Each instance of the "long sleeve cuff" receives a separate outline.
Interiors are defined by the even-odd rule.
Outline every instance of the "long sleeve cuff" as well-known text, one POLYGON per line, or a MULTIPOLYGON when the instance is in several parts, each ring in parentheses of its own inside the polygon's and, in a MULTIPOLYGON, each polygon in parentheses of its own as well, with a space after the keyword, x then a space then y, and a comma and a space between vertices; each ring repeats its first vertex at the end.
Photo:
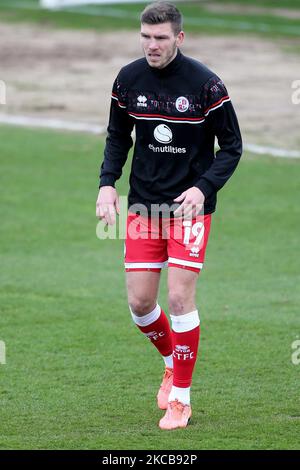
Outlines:
POLYGON ((114 176, 110 175, 105 175, 100 178, 100 182, 99 187, 100 188, 104 186, 108 186, 115 187, 115 180, 114 176))
POLYGON ((208 180, 204 178, 200 178, 200 179, 194 186, 198 188, 204 194, 205 198, 207 198, 216 191, 214 187, 208 180))

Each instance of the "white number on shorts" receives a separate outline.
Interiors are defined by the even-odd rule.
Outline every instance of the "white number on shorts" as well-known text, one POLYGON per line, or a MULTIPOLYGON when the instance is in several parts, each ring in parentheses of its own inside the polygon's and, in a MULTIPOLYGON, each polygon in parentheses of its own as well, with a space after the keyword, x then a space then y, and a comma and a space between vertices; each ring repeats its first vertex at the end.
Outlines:
POLYGON ((204 235, 204 224, 201 222, 196 222, 192 227, 192 225, 191 221, 185 221, 183 222, 184 230, 184 241, 183 241, 186 246, 190 243, 191 232, 196 239, 194 243, 194 245, 200 245, 200 243, 204 235))

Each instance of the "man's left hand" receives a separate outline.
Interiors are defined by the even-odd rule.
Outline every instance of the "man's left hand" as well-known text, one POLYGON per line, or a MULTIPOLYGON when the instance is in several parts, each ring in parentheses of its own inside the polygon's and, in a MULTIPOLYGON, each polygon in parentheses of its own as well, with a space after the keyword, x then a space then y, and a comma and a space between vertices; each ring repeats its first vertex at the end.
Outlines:
POLYGON ((202 210, 205 199, 205 197, 201 190, 196 187, 191 187, 180 195, 173 201, 180 203, 181 201, 181 205, 175 210, 174 215, 175 217, 192 218, 196 217, 202 210))

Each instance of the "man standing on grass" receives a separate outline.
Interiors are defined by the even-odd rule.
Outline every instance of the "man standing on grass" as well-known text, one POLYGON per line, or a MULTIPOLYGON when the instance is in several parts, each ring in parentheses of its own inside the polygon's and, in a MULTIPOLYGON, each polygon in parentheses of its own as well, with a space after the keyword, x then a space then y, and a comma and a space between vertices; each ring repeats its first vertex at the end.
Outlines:
POLYGON ((195 301, 197 278, 203 266, 212 215, 216 206, 216 194, 233 174, 242 154, 242 142, 236 115, 223 82, 211 71, 202 64, 183 55, 179 49, 184 39, 181 14, 173 4, 160 1, 146 7, 141 16, 141 43, 145 57, 122 68, 113 87, 108 135, 100 177, 100 188, 96 209, 97 217, 109 224, 115 224, 119 206, 115 183, 120 177, 130 149, 133 144, 131 133, 135 126, 136 140, 130 177, 129 207, 127 225, 125 264, 129 307, 133 320, 140 330, 147 336, 163 357, 165 364, 164 377, 157 396, 158 407, 167 411, 159 423, 161 429, 185 428, 191 416, 190 391, 200 336, 200 320, 195 301), (168 298, 172 330, 166 315, 157 302, 161 268, 168 264, 168 298), (217 137, 220 150, 214 151, 215 137, 217 137))

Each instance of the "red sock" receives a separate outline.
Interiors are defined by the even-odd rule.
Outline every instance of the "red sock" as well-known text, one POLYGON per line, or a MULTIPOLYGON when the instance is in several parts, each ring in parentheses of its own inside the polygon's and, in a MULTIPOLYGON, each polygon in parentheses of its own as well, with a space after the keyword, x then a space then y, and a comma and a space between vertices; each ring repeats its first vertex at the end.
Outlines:
POLYGON ((175 387, 186 388, 190 387, 192 382, 192 376, 197 357, 200 334, 200 325, 191 330, 184 332, 178 332, 172 331, 173 349, 174 375, 173 384, 175 387))
POLYGON ((172 335, 170 325, 168 319, 163 310, 162 309, 158 319, 146 326, 139 325, 134 317, 134 320, 138 327, 150 340, 160 353, 164 357, 172 355, 173 348, 172 347, 172 335))

